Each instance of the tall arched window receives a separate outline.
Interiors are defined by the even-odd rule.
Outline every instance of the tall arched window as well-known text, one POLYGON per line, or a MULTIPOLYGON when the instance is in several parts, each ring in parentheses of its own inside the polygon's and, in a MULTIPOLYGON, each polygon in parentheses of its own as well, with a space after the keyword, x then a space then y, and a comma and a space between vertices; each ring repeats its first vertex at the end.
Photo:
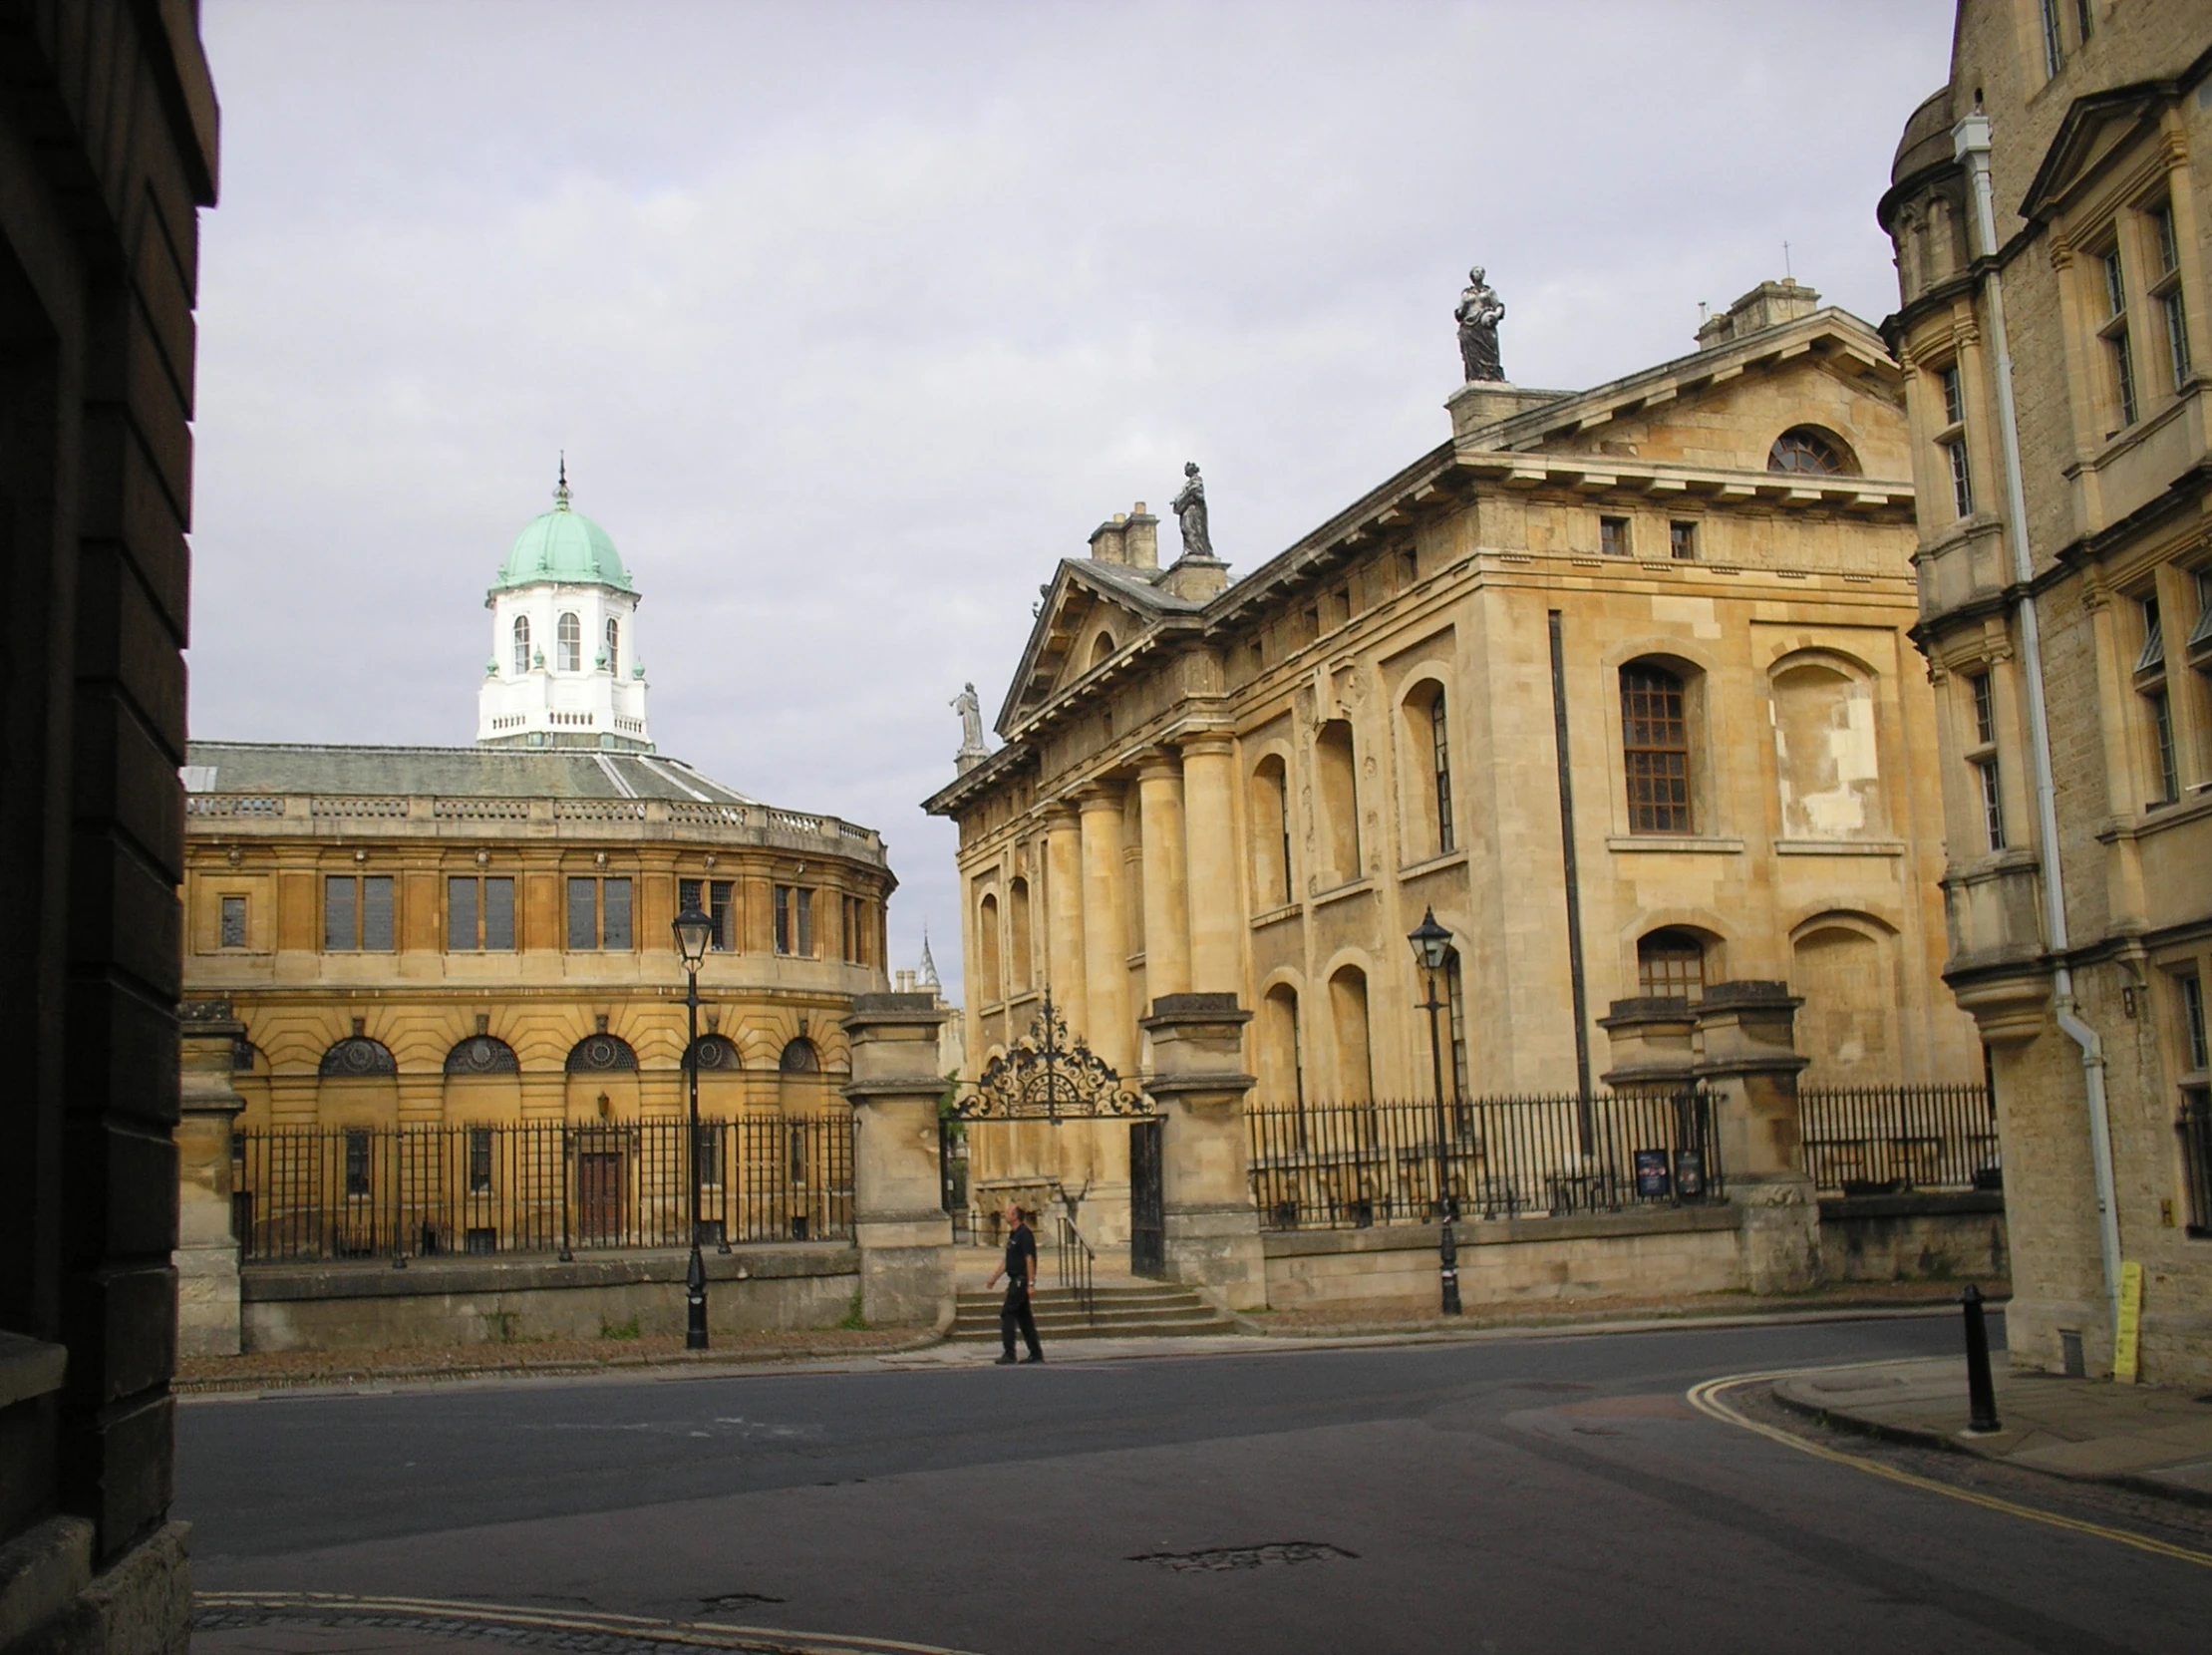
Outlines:
POLYGON ((1290 795, 1283 758, 1271 754, 1260 761, 1253 774, 1251 826, 1254 887, 1263 906, 1288 905, 1294 898, 1290 795))
POLYGON ((605 650, 607 670, 612 674, 620 676, 620 623, 615 617, 608 617, 605 623, 605 650))
POLYGON ((1644 997, 1677 998, 1695 1002, 1702 999, 1706 976, 1706 939, 1696 931, 1672 926, 1649 933, 1638 942, 1639 993, 1644 997))
POLYGON ((1446 853, 1455 847, 1448 730, 1444 691, 1440 684, 1430 680, 1418 684, 1405 701, 1403 722, 1409 796, 1406 840, 1402 852, 1409 862, 1446 853))
POLYGON ((531 629, 527 615, 516 615, 512 627, 512 648, 513 674, 518 677, 528 673, 530 662, 531 629))
POLYGON ((1647 660, 1621 668, 1623 753, 1631 833, 1693 833, 1688 695, 1685 680, 1673 671, 1647 660))
POLYGON ((1323 847, 1331 885, 1350 883, 1362 874, 1355 751, 1351 724, 1337 719, 1321 725, 1315 748, 1316 779, 1324 830, 1323 847))
POLYGON ((578 616, 571 611, 560 615, 557 624, 558 661, 561 672, 581 671, 581 628, 578 616))
POLYGON ((1812 427, 1795 427, 1784 432, 1776 439, 1769 452, 1767 469, 1771 472, 1829 475, 1855 473, 1858 469, 1848 448, 1832 434, 1812 427))

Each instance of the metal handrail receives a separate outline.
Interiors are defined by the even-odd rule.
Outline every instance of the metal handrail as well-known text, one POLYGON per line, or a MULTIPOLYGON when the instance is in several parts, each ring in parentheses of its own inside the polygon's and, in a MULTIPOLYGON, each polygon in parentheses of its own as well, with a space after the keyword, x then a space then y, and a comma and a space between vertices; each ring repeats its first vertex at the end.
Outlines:
POLYGON ((1094 1274, 1096 1252, 1071 1217, 1064 1214, 1058 1217, 1058 1235, 1056 1264, 1060 1287, 1072 1290, 1088 1324, 1096 1322, 1094 1274))

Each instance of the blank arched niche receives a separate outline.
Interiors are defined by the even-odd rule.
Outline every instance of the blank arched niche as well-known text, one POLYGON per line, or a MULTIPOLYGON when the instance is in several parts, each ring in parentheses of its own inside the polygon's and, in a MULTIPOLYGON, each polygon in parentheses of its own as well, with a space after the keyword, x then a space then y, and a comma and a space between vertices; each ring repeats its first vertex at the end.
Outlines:
POLYGON ((1888 828, 1881 782, 1874 683, 1866 674, 1833 657, 1795 656, 1777 664, 1770 677, 1782 836, 1799 839, 1843 839, 1884 836, 1888 828))
POLYGON ((1034 977, 1032 902, 1027 878, 1018 877, 1012 880, 1008 888, 1010 958, 1009 997, 1025 992, 1033 985, 1034 977))
POLYGON ((1330 977, 1329 987, 1336 1048, 1336 1083, 1337 1102, 1370 1104, 1374 1096, 1367 976, 1358 966, 1344 965, 1330 977))
POLYGON ((1333 720, 1320 725, 1315 742, 1316 793, 1322 826, 1323 888, 1349 883, 1359 877, 1362 869, 1358 811, 1356 759, 1352 727, 1347 720, 1333 720))
POLYGON ((1006 987, 1002 969, 999 901, 995 893, 986 893, 977 905, 977 928, 976 937, 979 979, 985 1004, 996 1004, 1006 999, 1006 987))
POLYGON ((1821 916, 1799 927, 1792 939, 1790 987, 1804 1001, 1795 1019, 1797 1051, 1810 1060, 1799 1085, 1808 1089, 1892 1086, 1901 1079, 1896 1026, 1898 1000, 1893 938, 1887 927, 1862 915, 1834 914, 1821 916))
POLYGON ((1278 983, 1267 990, 1261 1001, 1259 1021, 1260 1103, 1305 1103, 1300 1040, 1299 1000, 1296 988, 1287 983, 1278 983))
POLYGON ((1109 631, 1102 631, 1096 637, 1092 646, 1088 667, 1094 669, 1102 665, 1111 657, 1116 647, 1115 639, 1109 631))
POLYGON ((1274 908, 1294 901, 1290 791, 1285 762, 1279 754, 1269 754, 1259 761, 1252 775, 1250 828, 1253 885, 1260 908, 1274 908))

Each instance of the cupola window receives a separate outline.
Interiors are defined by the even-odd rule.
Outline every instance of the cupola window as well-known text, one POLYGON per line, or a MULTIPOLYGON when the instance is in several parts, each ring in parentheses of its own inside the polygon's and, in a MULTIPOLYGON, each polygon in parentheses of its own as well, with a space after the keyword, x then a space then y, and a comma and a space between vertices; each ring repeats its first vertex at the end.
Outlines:
POLYGON ((557 623, 558 663, 561 671, 576 672, 581 670, 581 628, 578 616, 572 612, 561 614, 557 623))
POLYGON ((518 677, 527 673, 530 666, 530 653, 531 631, 528 616, 519 615, 514 618, 512 630, 512 647, 513 673, 518 677))
POLYGON ((605 645, 606 669, 612 674, 619 676, 620 668, 619 620, 610 616, 605 622, 605 645))

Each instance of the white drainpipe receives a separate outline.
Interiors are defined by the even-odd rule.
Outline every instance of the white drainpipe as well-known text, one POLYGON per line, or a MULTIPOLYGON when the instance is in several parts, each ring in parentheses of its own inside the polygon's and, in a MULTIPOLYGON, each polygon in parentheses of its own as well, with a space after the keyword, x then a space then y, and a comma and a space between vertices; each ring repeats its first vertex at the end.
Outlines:
MULTIPOLYGON (((2024 661, 2047 928, 2052 952, 2060 960, 2053 972, 2054 1006, 2059 1029, 2079 1047, 2087 1105, 2102 1267, 2108 1315, 2117 1322, 2120 1251, 2101 1037, 2077 1015, 2069 968, 2062 962, 2069 949, 2038 613, 2033 591, 2034 567, 2026 535, 2026 509, 2010 354, 1999 270, 1992 261, 1983 278, 1983 294, 1991 339, 2007 501, 2007 534, 2019 596, 2016 611, 2024 661)), ((1994 261, 1997 251, 1990 164, 1990 121, 1977 110, 1954 128, 1955 158, 1968 166, 1974 193, 1974 253, 1977 258, 1994 261)))

